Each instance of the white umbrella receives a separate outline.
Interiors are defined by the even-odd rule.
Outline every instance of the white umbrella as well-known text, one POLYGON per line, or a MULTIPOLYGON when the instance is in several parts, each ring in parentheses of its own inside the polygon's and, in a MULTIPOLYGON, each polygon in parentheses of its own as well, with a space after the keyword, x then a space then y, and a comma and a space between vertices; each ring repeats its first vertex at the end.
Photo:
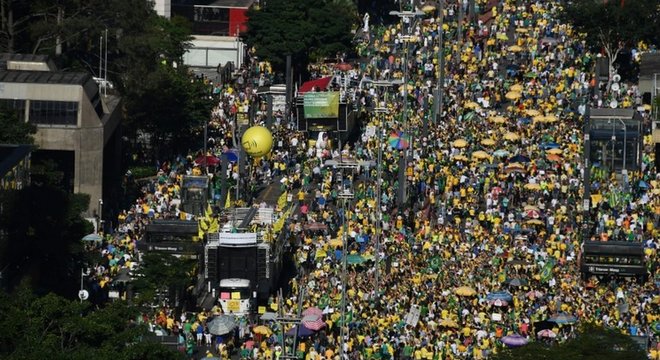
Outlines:
POLYGON ((211 321, 207 323, 210 333, 214 335, 224 335, 232 331, 237 325, 235 321, 235 317, 231 315, 221 315, 216 317, 211 321))

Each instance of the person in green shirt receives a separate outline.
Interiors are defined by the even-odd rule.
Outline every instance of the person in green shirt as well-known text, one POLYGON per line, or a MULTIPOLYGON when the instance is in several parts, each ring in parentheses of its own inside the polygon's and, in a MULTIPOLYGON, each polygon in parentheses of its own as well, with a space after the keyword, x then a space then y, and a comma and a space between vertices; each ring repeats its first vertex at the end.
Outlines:
POLYGON ((414 348, 407 342, 406 342, 402 352, 402 359, 405 360, 411 360, 414 353, 414 348))

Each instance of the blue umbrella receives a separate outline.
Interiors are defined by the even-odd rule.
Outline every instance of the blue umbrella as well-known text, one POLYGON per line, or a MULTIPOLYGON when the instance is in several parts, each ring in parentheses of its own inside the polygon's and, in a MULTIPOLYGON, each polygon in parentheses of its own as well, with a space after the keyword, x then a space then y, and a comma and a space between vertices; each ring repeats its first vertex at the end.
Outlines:
POLYGON ((296 325, 290 329, 284 334, 288 336, 306 337, 310 336, 314 334, 314 331, 303 326, 300 326, 296 325))
POLYGON ((543 150, 547 150, 557 148, 561 147, 558 144, 554 142, 546 142, 540 144, 540 148, 543 150))
POLYGON ((564 313, 560 313, 556 315, 551 317, 546 321, 553 322, 559 324, 572 324, 576 322, 577 322, 577 317, 574 316, 570 314, 564 313))
POLYGON ((526 156, 522 155, 516 155, 509 159, 509 162, 512 163, 516 162, 519 163, 526 163, 530 162, 530 158, 526 156))
POLYGON ((237 162, 239 159, 238 154, 238 150, 234 149, 230 149, 222 154, 222 156, 226 157, 229 162, 237 162))
POLYGON ((638 184, 638 186, 642 189, 649 189, 649 184, 646 182, 642 180, 640 180, 638 184))
POLYGON ((503 300, 508 302, 512 301, 513 298, 511 294, 505 291, 498 291, 494 292, 488 293, 486 299, 494 301, 495 300, 503 300))

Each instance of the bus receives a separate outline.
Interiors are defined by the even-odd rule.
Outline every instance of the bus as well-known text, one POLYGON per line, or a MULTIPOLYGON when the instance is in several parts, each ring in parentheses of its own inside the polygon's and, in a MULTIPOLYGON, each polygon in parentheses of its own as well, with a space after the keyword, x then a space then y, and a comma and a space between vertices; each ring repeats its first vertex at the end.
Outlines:
POLYGON ((252 292, 250 280, 246 279, 232 278, 222 279, 219 284, 219 296, 218 301, 222 309, 225 314, 232 314, 238 316, 245 316, 249 314, 251 306, 252 292))
POLYGON ((605 241, 585 241, 582 246, 580 261, 580 268, 583 278, 585 279, 593 275, 601 277, 604 276, 614 276, 635 277, 645 282, 648 276, 645 264, 645 256, 643 243, 635 242, 605 241))

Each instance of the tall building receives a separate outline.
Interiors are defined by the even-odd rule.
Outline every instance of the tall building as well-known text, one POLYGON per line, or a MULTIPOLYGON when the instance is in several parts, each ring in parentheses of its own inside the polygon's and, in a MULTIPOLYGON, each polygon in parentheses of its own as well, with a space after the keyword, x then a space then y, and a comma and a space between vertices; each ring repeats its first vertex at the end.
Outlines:
POLYGON ((92 217, 97 208, 97 203, 103 199, 103 183, 104 173, 119 171, 120 149, 120 137, 117 130, 121 119, 120 98, 112 95, 103 95, 96 82, 89 73, 81 72, 64 72, 57 69, 46 55, 0 54, 0 99, 18 112, 19 119, 34 124, 38 130, 34 136, 36 148, 32 153, 32 163, 48 160, 54 161, 62 175, 62 187, 73 193, 84 193, 90 195, 90 207, 84 216, 92 217))

